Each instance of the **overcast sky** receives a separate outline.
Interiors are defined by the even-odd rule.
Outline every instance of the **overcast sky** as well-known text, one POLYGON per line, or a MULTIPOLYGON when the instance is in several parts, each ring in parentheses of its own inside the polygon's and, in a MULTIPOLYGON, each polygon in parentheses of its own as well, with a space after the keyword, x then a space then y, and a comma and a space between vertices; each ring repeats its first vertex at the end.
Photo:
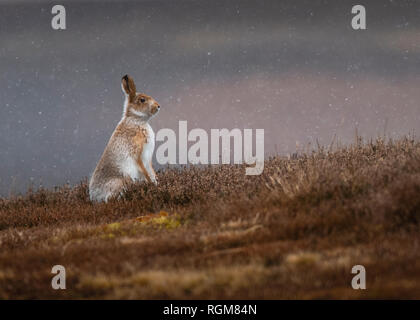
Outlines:
POLYGON ((367 12, 367 30, 356 31, 351 28, 351 8, 355 1, 155 1, 64 2, 67 14, 67 31, 56 31, 51 28, 51 9, 54 3, 46 1, 0 1, 0 195, 25 191, 30 183, 48 187, 78 182, 91 174, 113 130, 121 117, 123 100, 120 84, 121 76, 128 73, 136 80, 138 90, 154 97, 162 106, 161 113, 150 122, 155 132, 162 128, 171 128, 178 132, 178 120, 188 120, 188 130, 195 128, 264 128, 266 154, 288 154, 308 145, 329 144, 335 135, 344 144, 354 141, 355 129, 365 138, 374 138, 385 133, 388 137, 398 137, 413 132, 418 134, 420 125, 420 5, 414 1, 364 1, 367 12))

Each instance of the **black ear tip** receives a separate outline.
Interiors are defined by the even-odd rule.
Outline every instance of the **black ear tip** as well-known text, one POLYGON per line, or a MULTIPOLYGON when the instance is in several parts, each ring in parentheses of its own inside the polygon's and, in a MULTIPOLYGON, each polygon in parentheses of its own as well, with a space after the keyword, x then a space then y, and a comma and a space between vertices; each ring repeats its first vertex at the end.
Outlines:
POLYGON ((128 81, 128 75, 127 74, 123 76, 122 79, 126 81, 128 81))

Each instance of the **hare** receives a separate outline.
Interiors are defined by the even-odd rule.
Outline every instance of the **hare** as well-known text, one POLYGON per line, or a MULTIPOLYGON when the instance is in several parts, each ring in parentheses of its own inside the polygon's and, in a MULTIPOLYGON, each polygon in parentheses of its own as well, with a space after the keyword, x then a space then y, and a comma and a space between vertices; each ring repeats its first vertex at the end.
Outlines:
POLYGON ((94 171, 89 184, 89 193, 91 201, 108 201, 110 197, 119 196, 126 185, 136 181, 142 181, 146 180, 147 182, 157 184, 156 175, 152 165, 152 158, 155 142, 155 135, 148 121, 157 114, 160 109, 160 105, 150 96, 136 92, 136 87, 133 80, 130 76, 126 75, 122 78, 122 89, 125 94, 125 99, 122 119, 118 124, 111 137, 94 171))

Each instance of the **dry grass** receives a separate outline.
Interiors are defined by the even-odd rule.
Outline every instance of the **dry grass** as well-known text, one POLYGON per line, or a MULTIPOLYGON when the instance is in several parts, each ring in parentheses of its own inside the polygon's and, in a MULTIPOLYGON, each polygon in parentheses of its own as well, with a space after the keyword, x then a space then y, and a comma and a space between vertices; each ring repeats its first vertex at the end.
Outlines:
POLYGON ((158 174, 160 186, 138 185, 129 190, 122 199, 105 204, 89 203, 86 181, 73 188, 65 187, 52 191, 41 190, 9 199, 0 199, 0 298, 175 298, 179 299, 220 298, 420 298, 420 143, 409 138, 398 141, 362 143, 332 151, 321 148, 317 151, 290 159, 275 157, 266 161, 262 176, 245 176, 243 166, 228 166, 165 170, 158 174), (57 264, 65 265, 67 273, 67 290, 56 291, 51 288, 51 267, 57 264), (352 290, 351 285, 351 267, 356 264, 365 265, 367 272, 367 290, 352 290))

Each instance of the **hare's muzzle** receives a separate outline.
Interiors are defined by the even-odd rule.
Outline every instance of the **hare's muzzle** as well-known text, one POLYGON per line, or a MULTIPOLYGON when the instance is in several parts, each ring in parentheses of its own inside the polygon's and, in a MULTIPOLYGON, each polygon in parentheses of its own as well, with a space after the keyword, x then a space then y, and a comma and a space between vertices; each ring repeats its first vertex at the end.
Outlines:
POLYGON ((153 114, 156 114, 160 109, 160 105, 156 104, 155 103, 152 107, 152 110, 151 110, 153 114))

